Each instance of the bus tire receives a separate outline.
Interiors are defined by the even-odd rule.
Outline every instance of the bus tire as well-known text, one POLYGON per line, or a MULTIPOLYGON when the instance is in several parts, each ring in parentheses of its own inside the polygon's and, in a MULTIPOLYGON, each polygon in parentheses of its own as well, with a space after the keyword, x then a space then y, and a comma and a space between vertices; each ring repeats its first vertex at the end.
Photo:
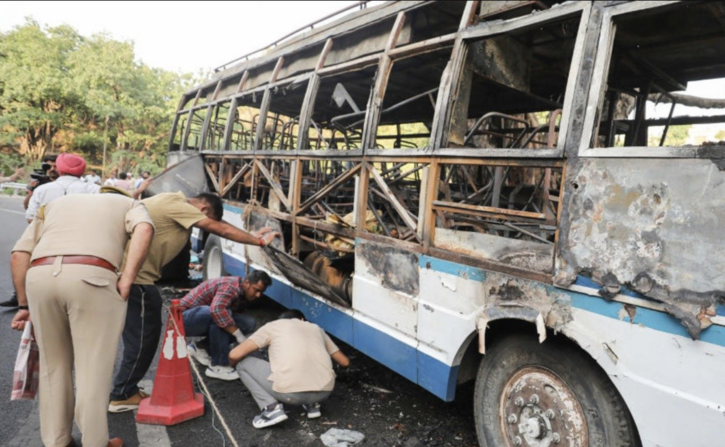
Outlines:
POLYGON ((202 264, 203 268, 203 280, 205 281, 226 275, 226 272, 224 268, 222 247, 220 237, 213 235, 209 235, 206 239, 204 247, 203 260, 202 264))
POLYGON ((639 446, 639 438, 632 418, 621 396, 607 376, 589 356, 573 345, 550 339, 539 345, 537 338, 517 333, 500 340, 488 349, 480 364, 476 380, 474 396, 474 414, 478 439, 481 447, 542 447, 560 445, 610 447, 639 446))

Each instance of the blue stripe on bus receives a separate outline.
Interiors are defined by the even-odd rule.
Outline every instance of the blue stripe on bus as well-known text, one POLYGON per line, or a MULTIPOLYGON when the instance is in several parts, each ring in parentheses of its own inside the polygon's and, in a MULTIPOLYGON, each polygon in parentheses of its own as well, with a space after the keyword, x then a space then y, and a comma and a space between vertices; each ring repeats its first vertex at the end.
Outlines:
POLYGON ((235 206, 229 205, 225 203, 223 204, 223 208, 226 212, 227 211, 237 214, 241 214, 242 212, 242 208, 237 206, 235 206))
MULTIPOLYGON (((605 299, 563 289, 554 288, 553 286, 543 285, 545 288, 569 295, 572 299, 572 305, 577 308, 618 320, 623 304, 615 301, 606 301, 605 299)), ((666 313, 637 306, 634 322, 659 331, 690 338, 684 326, 674 317, 666 313)), ((480 269, 426 256, 420 256, 420 268, 433 270, 480 282, 485 281, 487 271, 480 269)), ((725 327, 714 325, 702 331, 700 340, 721 346, 725 346, 725 327)), ((579 276, 575 284, 595 289, 602 287, 588 278, 579 276)), ((621 294, 656 302, 635 292, 622 288, 621 294)), ((718 305, 717 314, 722 316, 725 311, 725 307, 718 305)))
POLYGON ((453 262, 422 255, 419 258, 419 267, 422 269, 430 269, 441 272, 446 273, 479 282, 484 282, 486 278, 486 271, 482 269, 464 265, 453 262))
MULTIPOLYGON (((640 324, 648 328, 663 332, 688 338, 690 337, 685 328, 676 318, 666 313, 642 307, 636 307, 636 312, 632 324, 640 324)), ((623 306, 621 302, 607 301, 602 298, 594 297, 576 292, 566 291, 572 297, 572 305, 577 308, 614 319, 618 319, 623 306)), ((725 327, 716 325, 713 325, 701 332, 700 340, 709 343, 725 347, 725 327)))
POLYGON ((384 332, 374 328, 358 320, 353 320, 354 341, 353 345, 356 349, 380 362, 399 374, 417 384, 417 364, 416 348, 392 337, 384 332))
POLYGON ((418 380, 417 384, 445 401, 450 402, 454 400, 459 370, 459 366, 450 366, 419 351, 417 353, 418 380))

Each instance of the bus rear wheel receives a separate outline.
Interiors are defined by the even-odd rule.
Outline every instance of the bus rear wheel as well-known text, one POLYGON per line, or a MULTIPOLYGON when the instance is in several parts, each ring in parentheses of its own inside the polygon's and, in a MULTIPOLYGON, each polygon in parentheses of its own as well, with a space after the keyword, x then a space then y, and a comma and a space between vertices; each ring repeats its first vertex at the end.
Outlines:
POLYGON ((220 238, 213 235, 209 235, 206 240, 204 247, 203 258, 203 277, 204 281, 220 277, 226 274, 223 263, 223 252, 220 238))
POLYGON ((621 396, 604 372, 583 352, 568 344, 549 340, 540 345, 534 337, 514 334, 501 340, 489 349, 480 364, 475 386, 474 411, 478 439, 481 447, 554 447, 558 445, 576 447, 599 446, 638 446, 639 442, 634 422, 621 396))

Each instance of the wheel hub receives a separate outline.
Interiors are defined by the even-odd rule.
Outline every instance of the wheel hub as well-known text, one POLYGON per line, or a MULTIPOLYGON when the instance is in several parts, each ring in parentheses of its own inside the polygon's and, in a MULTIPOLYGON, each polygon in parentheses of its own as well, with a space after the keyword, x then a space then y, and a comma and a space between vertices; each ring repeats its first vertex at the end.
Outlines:
POLYGON ((555 373, 540 367, 526 367, 515 373, 507 382, 504 387, 499 408, 502 430, 509 446, 549 447, 561 444, 572 446, 588 446, 588 436, 585 415, 575 395, 565 382, 555 373))

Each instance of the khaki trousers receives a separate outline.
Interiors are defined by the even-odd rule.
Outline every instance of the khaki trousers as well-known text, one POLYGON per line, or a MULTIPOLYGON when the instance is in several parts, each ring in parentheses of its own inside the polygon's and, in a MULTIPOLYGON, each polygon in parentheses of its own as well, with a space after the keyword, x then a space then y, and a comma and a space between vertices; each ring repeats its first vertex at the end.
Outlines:
POLYGON ((73 417, 82 434, 83 447, 105 447, 109 439, 107 415, 113 368, 119 341, 125 319, 126 303, 116 291, 117 275, 110 271, 99 267, 82 265, 62 265, 57 261, 54 265, 31 267, 28 272, 26 282, 29 308, 40 353, 39 402, 41 435, 45 447, 65 447, 71 440, 73 417), (74 403, 72 370, 75 366, 76 399, 74 403))

